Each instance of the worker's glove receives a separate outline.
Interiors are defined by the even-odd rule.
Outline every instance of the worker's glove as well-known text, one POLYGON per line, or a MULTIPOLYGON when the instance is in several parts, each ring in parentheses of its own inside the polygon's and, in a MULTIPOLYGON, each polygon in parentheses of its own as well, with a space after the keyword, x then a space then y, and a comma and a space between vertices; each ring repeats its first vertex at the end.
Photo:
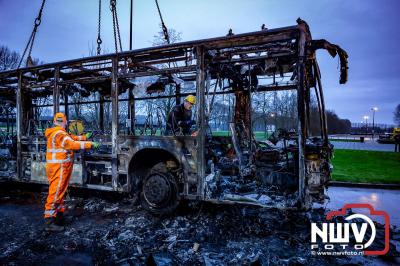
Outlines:
POLYGON ((92 142, 92 147, 93 149, 98 150, 100 146, 100 143, 96 142, 92 142))
POLYGON ((87 139, 88 139, 92 136, 92 132, 88 132, 85 134, 86 138, 87 139))

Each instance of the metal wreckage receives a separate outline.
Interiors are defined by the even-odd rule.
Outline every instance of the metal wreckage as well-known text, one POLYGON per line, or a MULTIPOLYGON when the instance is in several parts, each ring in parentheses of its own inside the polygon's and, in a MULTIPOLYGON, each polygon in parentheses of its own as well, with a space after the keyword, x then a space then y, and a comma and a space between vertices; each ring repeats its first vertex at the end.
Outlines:
POLYGON ((115 191, 133 194, 140 198, 143 207, 155 214, 171 213, 182 199, 219 203, 240 203, 280 209, 309 208, 313 202, 323 201, 325 187, 330 178, 333 147, 328 141, 324 99, 316 53, 317 49, 326 49, 332 57, 338 56, 340 60, 340 84, 347 82, 347 54, 343 49, 325 40, 313 40, 307 23, 298 18, 297 25, 274 29, 264 29, 254 32, 180 43, 66 61, 0 72, 1 121, 2 125, 0 176, 22 182, 47 183, 45 172, 46 141, 43 132, 48 122, 43 115, 47 109, 49 117, 54 112, 62 111, 67 114, 74 108, 94 108, 97 116, 94 120, 99 126, 94 138, 103 144, 101 150, 76 153, 71 185, 93 189, 115 191), (281 129, 274 134, 270 141, 259 141, 254 137, 252 125, 252 98, 255 93, 265 93, 285 90, 294 92, 297 99, 296 130, 289 131, 281 129), (166 136, 162 134, 165 123, 155 111, 139 109, 146 101, 165 101, 172 100, 176 103, 189 94, 196 95, 198 102, 196 106, 197 136, 176 135, 166 136), (214 136, 209 124, 210 111, 217 98, 222 95, 231 95, 233 101, 228 136, 214 136), (311 135, 310 103, 311 92, 316 95, 320 135, 311 135), (143 123, 139 123, 138 114, 147 117, 143 123))

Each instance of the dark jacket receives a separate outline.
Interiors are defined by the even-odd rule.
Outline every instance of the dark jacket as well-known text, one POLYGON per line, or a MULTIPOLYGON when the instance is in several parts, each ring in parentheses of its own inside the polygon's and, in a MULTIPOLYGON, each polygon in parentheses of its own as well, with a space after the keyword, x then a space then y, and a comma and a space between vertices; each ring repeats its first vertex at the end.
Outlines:
POLYGON ((169 113, 166 126, 166 134, 169 135, 174 135, 178 133, 182 130, 182 134, 186 135, 190 134, 190 129, 194 122, 191 118, 192 116, 192 111, 184 108, 184 103, 174 106, 170 113, 169 113))

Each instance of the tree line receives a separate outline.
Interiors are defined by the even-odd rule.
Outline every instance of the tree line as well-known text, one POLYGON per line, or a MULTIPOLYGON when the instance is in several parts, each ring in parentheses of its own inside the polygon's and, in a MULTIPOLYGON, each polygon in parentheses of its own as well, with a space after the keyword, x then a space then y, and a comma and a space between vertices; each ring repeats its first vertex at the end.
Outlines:
MULTIPOLYGON (((0 48, 0 71, 3 71, 17 68, 19 63, 21 59, 21 55, 18 52, 10 50, 7 46, 1 45, 0 48)), ((35 65, 41 64, 44 63, 37 58, 33 58, 31 64, 35 65)), ((24 60, 22 66, 25 66, 26 62, 26 60, 24 60)))

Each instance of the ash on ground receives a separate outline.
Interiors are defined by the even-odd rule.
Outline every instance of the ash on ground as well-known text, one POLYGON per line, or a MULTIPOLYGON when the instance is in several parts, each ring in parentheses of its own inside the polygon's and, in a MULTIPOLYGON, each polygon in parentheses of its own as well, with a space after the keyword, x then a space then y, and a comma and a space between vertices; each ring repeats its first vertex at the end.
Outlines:
POLYGON ((46 192, 33 192, 4 189, 3 185, 0 196, 0 225, 1 231, 0 254, 0 264, 5 265, 329 265, 333 264, 342 265, 394 265, 399 263, 399 247, 400 233, 398 228, 392 228, 390 254, 380 257, 340 256, 319 256, 311 255, 310 244, 310 221, 316 222, 324 219, 327 210, 317 209, 308 212, 282 211, 232 205, 217 205, 201 203, 193 204, 187 203, 172 216, 162 218, 153 216, 143 210, 128 198, 111 199, 107 197, 85 197, 69 196, 67 202, 66 231, 59 233, 50 233, 45 231, 42 215, 46 192))

